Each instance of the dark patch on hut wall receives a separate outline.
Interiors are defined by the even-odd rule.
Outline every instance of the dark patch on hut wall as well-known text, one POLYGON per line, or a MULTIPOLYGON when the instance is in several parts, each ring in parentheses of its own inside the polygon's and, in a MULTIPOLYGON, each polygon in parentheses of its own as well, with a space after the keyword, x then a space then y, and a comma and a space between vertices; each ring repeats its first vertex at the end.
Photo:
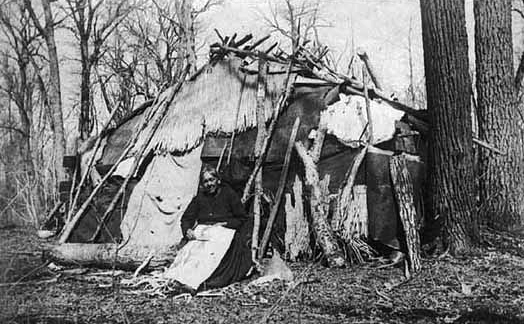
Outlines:
POLYGON ((125 149, 130 140, 132 136, 136 131, 136 127, 141 121, 141 113, 139 113, 123 123, 115 129, 110 132, 106 139, 107 142, 103 150, 102 158, 98 161, 98 164, 103 166, 107 165, 111 166, 116 162, 125 149))
MULTIPOLYGON (((390 155, 372 152, 368 152, 365 161, 366 172, 365 179, 365 183, 367 186, 367 200, 369 232, 369 238, 374 241, 390 248, 405 250, 405 246, 403 229, 398 214, 398 209, 393 191, 389 168, 390 155)), ((419 218, 416 222, 422 222, 425 216, 423 204, 425 173, 425 165, 420 162, 407 160, 407 167, 412 179, 414 190, 414 200, 419 218)))
MULTIPOLYGON (((119 177, 111 177, 93 200, 89 207, 73 231, 68 241, 70 243, 86 243, 92 236, 95 232, 99 223, 99 219, 103 216, 114 196, 123 182, 123 178, 119 177)), ((120 227, 121 221, 126 210, 130 195, 138 180, 131 180, 127 186, 125 192, 123 205, 121 197, 110 217, 106 220, 105 224, 94 243, 107 243, 120 242, 122 238, 120 227)), ((82 191, 80 198, 79 207, 92 191, 93 187, 88 187, 82 191)))

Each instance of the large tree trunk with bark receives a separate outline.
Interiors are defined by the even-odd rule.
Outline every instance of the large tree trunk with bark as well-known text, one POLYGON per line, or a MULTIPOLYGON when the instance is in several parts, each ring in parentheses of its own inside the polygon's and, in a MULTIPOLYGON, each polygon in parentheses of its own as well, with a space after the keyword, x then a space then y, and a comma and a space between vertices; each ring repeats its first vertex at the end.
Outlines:
POLYGON ((524 135, 522 114, 518 112, 519 106, 516 102, 516 90, 513 77, 514 73, 511 22, 511 0, 476 0, 474 4, 475 22, 475 40, 478 114, 480 139, 493 144, 506 154, 498 154, 490 150, 480 150, 480 161, 479 172, 482 177, 480 184, 480 216, 490 226, 500 229, 512 229, 522 224, 524 220, 524 146, 524 135))
POLYGON ((424 56, 428 108, 432 123, 430 134, 430 170, 432 197, 432 212, 444 219, 443 237, 445 245, 450 248, 450 253, 466 253, 479 242, 479 229, 474 208, 474 188, 471 111, 470 95, 471 83, 468 68, 468 53, 464 1, 452 0, 421 0, 421 9, 424 56))

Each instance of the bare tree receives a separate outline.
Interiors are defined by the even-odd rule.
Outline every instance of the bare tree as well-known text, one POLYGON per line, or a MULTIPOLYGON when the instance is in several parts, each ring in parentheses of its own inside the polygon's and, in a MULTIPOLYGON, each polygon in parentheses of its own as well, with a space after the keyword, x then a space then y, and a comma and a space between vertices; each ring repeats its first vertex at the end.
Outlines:
MULTIPOLYGON (((53 134, 55 158, 55 170, 58 180, 63 180, 65 176, 62 166, 62 161, 65 154, 66 144, 64 132, 63 114, 62 107, 61 90, 58 55, 55 38, 55 28, 57 22, 53 16, 50 0, 41 0, 44 16, 44 24, 41 23, 35 12, 30 0, 24 0, 25 7, 27 8, 28 12, 32 19, 34 25, 44 39, 47 46, 49 72, 49 76, 47 84, 46 97, 50 109, 51 123, 53 134)), ((44 87, 42 80, 40 80, 41 87, 44 87)))
POLYGON ((3 6, 8 9, 0 11, 0 28, 5 37, 9 49, 4 54, 7 61, 7 68, 2 71, 3 82, 0 88, 8 95, 8 99, 14 103, 17 109, 19 120, 19 125, 15 126, 11 125, 7 126, 21 136, 20 147, 20 152, 22 159, 22 165, 26 171, 32 174, 34 171, 31 154, 31 141, 33 117, 33 110, 34 80, 35 74, 32 68, 31 61, 36 55, 39 55, 40 44, 38 41, 38 32, 30 23, 29 15, 24 4, 8 1, 6 1, 3 6))
MULTIPOLYGON (((35 162, 39 155, 38 151, 42 149, 36 145, 39 139, 38 133, 42 127, 39 123, 35 124, 34 119, 36 112, 39 91, 42 87, 37 87, 39 84, 41 60, 41 43, 38 30, 32 25, 30 16, 24 2, 10 1, 4 1, 0 13, 0 31, 3 35, 4 45, 2 68, 0 72, 1 79, 0 84, 0 90, 5 94, 9 111, 7 120, 2 120, 0 127, 9 131, 7 147, 8 151, 5 157, 9 166, 7 181, 22 186, 8 188, 13 190, 15 194, 22 193, 21 198, 30 200, 31 210, 28 210, 30 216, 37 217, 42 203, 39 188, 34 185, 37 179, 35 162), (11 110, 11 104, 16 109, 11 110)), ((16 198, 16 202, 11 210, 16 211, 20 200, 16 198)), ((33 221, 38 221, 34 217, 33 221)))
POLYGON ((269 1, 270 15, 261 15, 267 26, 274 32, 276 32, 291 40, 291 51, 296 52, 296 39, 309 40, 316 40, 316 48, 321 46, 318 34, 318 28, 331 26, 323 20, 321 11, 322 5, 322 0, 309 1, 305 0, 286 0, 283 2, 273 2, 269 1))
POLYGON ((101 58, 99 67, 97 68, 99 84, 103 98, 109 111, 116 108, 122 111, 118 113, 119 117, 131 110, 137 97, 148 99, 153 97, 164 89, 177 81, 183 73, 183 68, 187 63, 193 72, 197 70, 197 56, 195 44, 195 38, 199 30, 199 16, 222 1, 208 0, 200 7, 195 7, 192 1, 187 0, 167 1, 157 0, 142 6, 140 10, 133 11, 129 15, 116 30, 104 47, 104 54, 101 58))
POLYGON ((96 67, 104 53, 103 45, 105 44, 109 37, 126 17, 130 14, 135 7, 134 1, 120 0, 66 0, 66 5, 64 9, 70 16, 73 21, 72 31, 79 42, 81 67, 80 111, 79 122, 79 130, 81 139, 87 139, 94 127, 94 108, 92 104, 92 85, 91 78, 94 66, 96 67))

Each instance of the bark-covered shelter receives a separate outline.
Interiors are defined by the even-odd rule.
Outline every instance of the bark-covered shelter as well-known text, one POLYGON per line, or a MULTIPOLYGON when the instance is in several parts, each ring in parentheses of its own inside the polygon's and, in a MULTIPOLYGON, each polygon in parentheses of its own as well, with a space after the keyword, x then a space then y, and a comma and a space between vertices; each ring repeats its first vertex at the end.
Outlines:
MULTIPOLYGON (((353 238, 365 238, 384 247, 403 249, 402 231, 390 176, 389 161, 394 154, 406 152, 408 169, 411 176, 417 213, 421 217, 424 174, 423 137, 425 115, 385 96, 379 87, 346 77, 328 69, 324 70, 312 53, 289 56, 268 54, 223 43, 214 46, 209 63, 184 81, 165 90, 158 98, 141 107, 114 129, 104 132, 93 147, 81 156, 81 176, 87 169, 89 176, 83 187, 78 204, 71 214, 76 222, 62 233, 61 243, 51 251, 52 258, 88 264, 110 264, 114 261, 124 267, 135 267, 149 257, 153 266, 168 260, 181 238, 180 217, 198 189, 199 173, 204 163, 219 166, 222 178, 241 194, 257 163, 256 146, 260 117, 257 122, 257 107, 264 112, 263 125, 269 130, 274 125, 262 164, 262 197, 261 238, 273 205, 280 194, 283 200, 278 206, 270 238, 271 245, 292 260, 318 252, 311 229, 310 192, 303 184, 305 173, 303 162, 295 150, 287 154, 291 135, 306 147, 312 146, 320 125, 325 128, 325 137, 317 164, 319 176, 330 200, 327 220, 343 245, 353 238), (266 65, 264 87, 261 93, 259 65, 262 60, 266 65), (350 174, 355 161, 363 151, 365 155, 355 175, 350 174), (113 198, 123 185, 122 197, 112 203, 113 198), (284 167, 287 173, 285 182, 279 181, 284 167), (98 191, 90 201, 89 197, 94 189, 98 191)), ((252 194, 245 196, 246 211, 252 210, 252 194)))

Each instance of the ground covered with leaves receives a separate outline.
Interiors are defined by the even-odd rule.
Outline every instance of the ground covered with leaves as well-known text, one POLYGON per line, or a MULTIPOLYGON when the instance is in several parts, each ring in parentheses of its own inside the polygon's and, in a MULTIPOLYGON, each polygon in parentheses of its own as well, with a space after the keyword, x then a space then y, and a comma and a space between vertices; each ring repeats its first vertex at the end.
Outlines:
POLYGON ((16 229, 2 229, 0 233, 0 323, 260 323, 264 322, 273 323, 524 323, 524 238, 506 233, 484 232, 483 248, 478 254, 459 259, 447 256, 424 258, 422 271, 406 281, 402 268, 378 268, 377 261, 344 269, 328 269, 315 263, 295 263, 290 265, 296 280, 291 283, 275 281, 259 286, 249 285, 249 280, 202 296, 149 295, 140 288, 127 288, 120 284, 121 280, 130 277, 132 273, 92 269, 76 269, 54 270, 42 264, 40 251, 50 242, 38 239, 31 231, 16 229))

